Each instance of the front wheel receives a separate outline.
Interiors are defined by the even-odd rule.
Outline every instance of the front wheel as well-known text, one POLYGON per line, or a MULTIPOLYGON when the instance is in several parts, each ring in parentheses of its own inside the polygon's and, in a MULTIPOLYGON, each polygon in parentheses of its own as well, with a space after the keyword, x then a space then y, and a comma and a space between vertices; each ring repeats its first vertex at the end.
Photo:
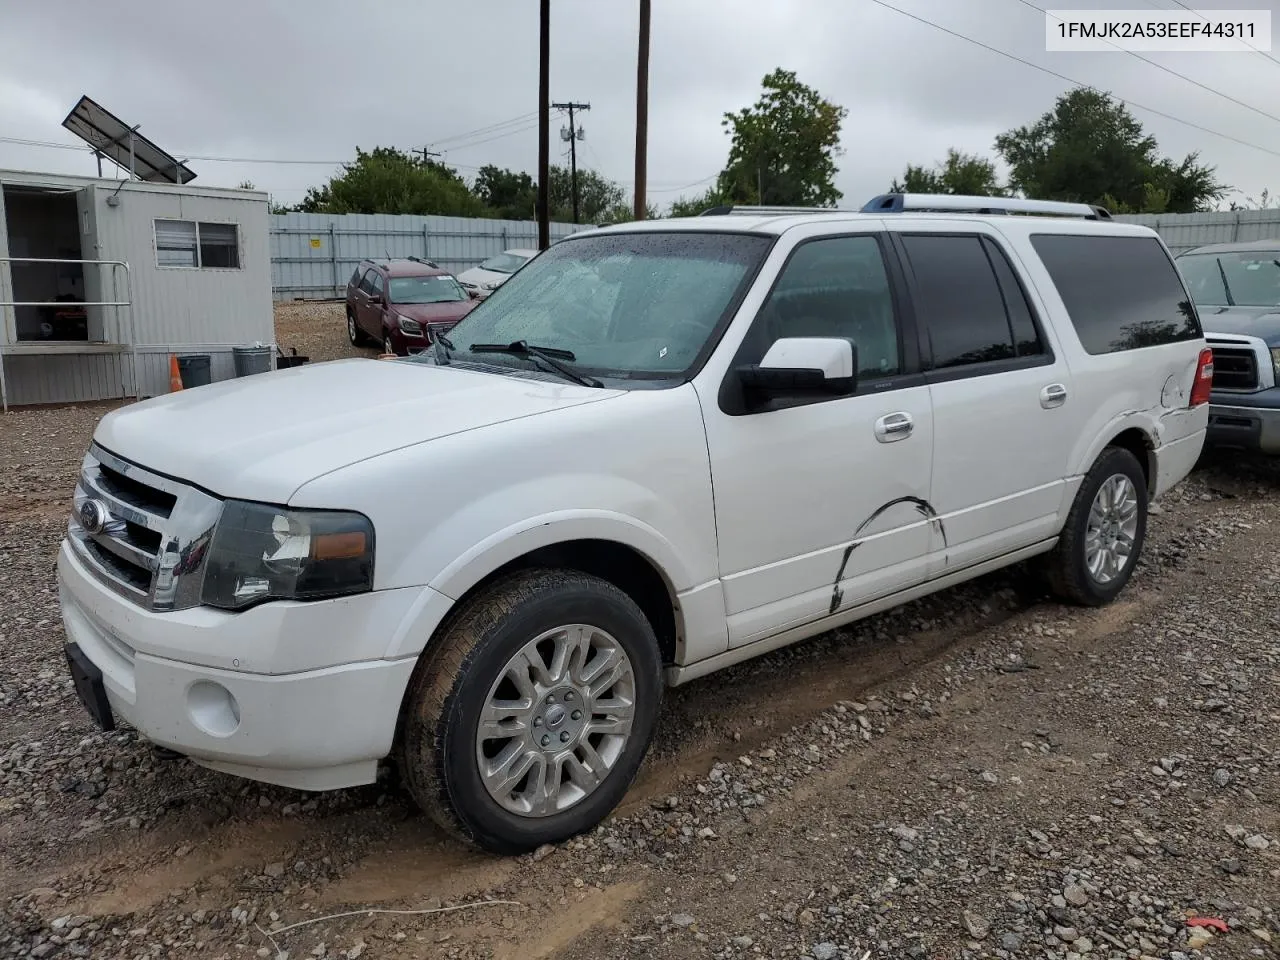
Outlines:
POLYGON ((498 853, 512 854, 559 842, 593 828, 615 808, 634 779, 652 738, 662 693, 660 654, 651 624, 629 596, 603 580, 572 571, 532 569, 495 582, 467 602, 426 653, 411 684, 404 717, 400 758, 404 782, 414 799, 438 824, 461 838, 498 853))
POLYGON ((1145 476, 1137 459, 1129 450, 1110 446, 1105 450, 1085 477, 1073 503, 1057 546, 1047 559, 1050 585, 1060 598, 1086 606, 1100 606, 1110 602, 1120 593, 1132 575, 1144 544, 1148 511, 1148 499, 1145 476))

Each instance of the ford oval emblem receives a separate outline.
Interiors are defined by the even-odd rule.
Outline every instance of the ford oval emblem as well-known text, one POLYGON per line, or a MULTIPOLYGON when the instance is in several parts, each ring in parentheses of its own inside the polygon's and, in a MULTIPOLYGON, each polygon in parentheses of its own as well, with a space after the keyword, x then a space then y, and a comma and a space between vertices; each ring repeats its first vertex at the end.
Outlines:
POLYGON ((78 511, 80 525, 89 534, 94 535, 102 533, 111 522, 112 518, 106 505, 101 500, 89 499, 81 504, 78 511))

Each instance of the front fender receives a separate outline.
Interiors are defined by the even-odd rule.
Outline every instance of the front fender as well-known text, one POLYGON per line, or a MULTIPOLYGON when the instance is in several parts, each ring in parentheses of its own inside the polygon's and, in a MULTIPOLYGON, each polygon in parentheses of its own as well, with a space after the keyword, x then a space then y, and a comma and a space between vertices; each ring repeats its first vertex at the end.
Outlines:
POLYGON ((434 590, 456 600, 482 580, 506 564, 537 549, 575 540, 599 540, 615 542, 631 548, 647 558, 663 576, 674 593, 692 584, 690 574, 673 545, 655 529, 631 517, 605 510, 564 510, 510 525, 489 535, 452 561, 431 580, 429 586, 434 590))

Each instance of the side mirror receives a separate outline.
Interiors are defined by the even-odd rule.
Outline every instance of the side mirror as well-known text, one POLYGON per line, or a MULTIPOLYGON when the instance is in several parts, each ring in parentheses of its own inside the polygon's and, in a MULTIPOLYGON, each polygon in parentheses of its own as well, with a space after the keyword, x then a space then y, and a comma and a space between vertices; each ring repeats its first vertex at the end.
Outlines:
POLYGON ((850 340, 839 338, 783 338, 775 342, 758 365, 742 365, 736 370, 745 392, 765 398, 816 395, 846 395, 857 391, 857 348, 850 340))
POLYGON ((368 298, 368 304, 375 306, 379 306, 384 304, 384 298, 379 295, 370 295, 368 298))

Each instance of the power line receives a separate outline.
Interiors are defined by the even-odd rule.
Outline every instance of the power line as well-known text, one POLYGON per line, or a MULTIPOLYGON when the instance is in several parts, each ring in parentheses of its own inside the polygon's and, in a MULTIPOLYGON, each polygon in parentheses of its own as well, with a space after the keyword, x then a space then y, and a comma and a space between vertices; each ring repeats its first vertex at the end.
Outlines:
MULTIPOLYGON (((526 132, 536 128, 539 124, 535 121, 485 137, 458 144, 451 144, 443 148, 445 153, 468 149, 487 143, 510 136, 526 132)), ((552 116, 559 117, 563 111, 556 111, 552 116)), ((431 146, 437 146, 434 142, 431 146)))
MULTIPOLYGON (((893 5, 884 0, 869 0, 873 3, 971 44, 1071 84, 1076 87, 1089 90, 1111 99, 1121 99, 1093 86, 963 34, 893 5)), ((1120 101, 1128 106, 1211 135, 1275 156, 1280 157, 1280 151, 1270 149, 1200 125, 1127 99, 1120 101)))
MULTIPOLYGON (((1243 38, 1239 38, 1240 42, 1246 47, 1256 53, 1280 67, 1280 60, 1277 60, 1272 54, 1255 47, 1247 42, 1243 38)), ((1211 22, 1201 12, 1188 6, 1180 0, 1173 0, 1178 6, 1187 11, 1196 15, 1206 22, 1211 22)))
MULTIPOLYGON (((185 160, 195 160, 211 162, 226 162, 260 164, 334 165, 349 163, 351 160, 315 160, 272 158, 250 158, 203 156, 188 154, 182 151, 177 152, 185 160)), ((75 144, 0 136, 0 142, 20 145, 63 149, 92 154, 94 151, 90 148, 75 144)))
POLYGON ((469 139, 477 135, 481 135, 495 131, 501 128, 521 123, 526 123, 532 120, 536 120, 537 115, 535 111, 462 133, 449 136, 432 141, 431 146, 436 147, 456 141, 469 139))
MULTIPOLYGON (((1107 44, 1145 63, 1208 92, 1269 119, 1280 123, 1280 117, 1266 112, 1228 94, 1224 93, 1146 57, 1133 50, 1129 50, 1103 38, 1107 44)), ((1063 23, 1062 19, 1051 12, 1027 0, 1017 0, 1024 5, 1063 23)))
POLYGON ((714 173, 697 181, 677 187, 673 187, 658 189, 649 189, 648 193, 666 193, 677 192, 699 186, 717 178, 720 173, 714 173))

